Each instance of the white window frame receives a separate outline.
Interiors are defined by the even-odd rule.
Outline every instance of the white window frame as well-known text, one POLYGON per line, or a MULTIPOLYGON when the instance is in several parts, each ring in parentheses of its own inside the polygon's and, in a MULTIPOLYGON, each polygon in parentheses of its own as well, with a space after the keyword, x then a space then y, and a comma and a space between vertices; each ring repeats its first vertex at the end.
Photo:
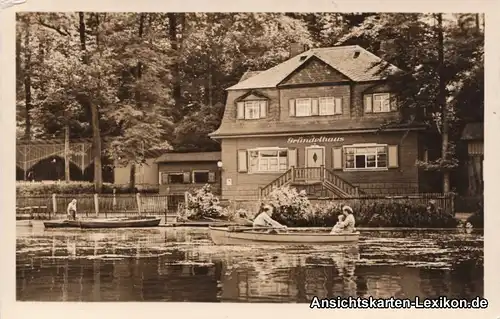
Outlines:
POLYGON ((260 147, 262 148, 247 149, 248 165, 248 172, 251 174, 279 173, 287 172, 289 163, 288 156, 288 148, 274 147, 260 147), (274 157, 263 158, 261 155, 261 152, 269 152, 273 151, 277 152, 278 156, 274 157), (269 159, 276 158, 277 162, 277 170, 270 170, 270 164, 271 166, 269 159), (258 152, 256 167, 252 162, 252 155, 251 157, 252 152, 258 152), (280 163, 280 159, 279 152, 286 152, 285 160, 284 164, 280 163), (267 170, 261 170, 262 166, 267 166, 267 170), (265 163, 267 159, 267 164, 265 163))
POLYGON ((247 119, 259 119, 261 118, 260 113, 260 100, 252 100, 248 101, 244 101, 244 118, 247 119), (250 110, 254 110, 252 114, 250 110))
POLYGON ((335 97, 321 97, 319 98, 318 99, 318 106, 319 110, 318 112, 320 116, 326 116, 335 115, 335 97), (326 112, 322 112, 322 104, 329 100, 331 100, 331 110, 329 110, 326 112))
POLYGON ((209 180, 209 176, 210 170, 198 169, 194 170, 193 170, 191 174, 192 175, 191 178, 193 184, 210 184, 209 180), (207 182, 196 182, 195 177, 195 173, 207 173, 207 182))
POLYGON ((167 184, 170 185, 177 185, 186 184, 188 183, 184 183, 184 173, 182 172, 163 172, 163 174, 167 174, 167 184), (182 176, 183 181, 180 183, 172 183, 170 180, 170 175, 178 175, 182 176))
POLYGON ((390 93, 375 93, 373 94, 372 95, 372 113, 387 113, 391 112, 391 97, 390 93), (376 101, 377 96, 378 97, 386 97, 386 99, 382 99, 378 101, 376 101), (380 110, 378 111, 375 110, 378 103, 380 106, 380 110))
POLYGON ((307 117, 312 116, 312 98, 299 98, 295 99, 295 117, 307 117), (304 108, 307 109, 307 114, 299 113, 299 103, 302 102, 309 104, 307 105, 309 106, 304 108))
POLYGON ((373 171, 388 170, 389 160, 389 151, 388 144, 366 143, 368 144, 359 144, 347 145, 343 146, 343 171, 373 171), (354 153, 353 163, 354 167, 347 167, 347 149, 374 149, 374 152, 367 152, 363 154, 358 154, 354 153), (379 167, 378 162, 378 148, 382 148, 382 146, 385 150, 385 166, 379 167), (365 155, 365 167, 356 167, 356 155, 361 156, 365 155), (367 163, 368 161, 366 157, 374 154, 375 158, 375 167, 367 167, 367 163))

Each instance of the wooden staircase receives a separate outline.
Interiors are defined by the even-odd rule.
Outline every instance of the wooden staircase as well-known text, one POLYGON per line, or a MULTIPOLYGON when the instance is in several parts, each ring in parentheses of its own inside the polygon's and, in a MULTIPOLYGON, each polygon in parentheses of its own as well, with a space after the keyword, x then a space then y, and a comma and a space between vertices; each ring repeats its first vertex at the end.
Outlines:
POLYGON ((298 190, 305 190, 309 197, 326 197, 349 198, 356 197, 363 193, 359 188, 351 184, 323 166, 315 168, 298 168, 292 167, 273 181, 264 187, 259 189, 261 198, 265 198, 271 193, 274 188, 279 188, 288 185, 293 186, 298 190))

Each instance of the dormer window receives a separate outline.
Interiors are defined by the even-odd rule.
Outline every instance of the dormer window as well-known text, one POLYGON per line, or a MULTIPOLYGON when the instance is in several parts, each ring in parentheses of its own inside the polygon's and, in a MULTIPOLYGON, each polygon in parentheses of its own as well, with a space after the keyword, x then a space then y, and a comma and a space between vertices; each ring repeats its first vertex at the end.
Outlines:
POLYGON ((375 93, 371 94, 364 94, 364 105, 365 113, 385 113, 392 112, 397 110, 397 105, 395 101, 393 96, 389 93, 375 93))
POLYGON ((330 96, 332 97, 307 98, 289 99, 289 116, 294 117, 326 116, 341 115, 343 112, 343 101, 342 97, 336 97, 330 96))
POLYGON ((260 99, 262 100, 250 100, 237 102, 237 119, 243 119, 248 120, 266 118, 268 101, 260 99))

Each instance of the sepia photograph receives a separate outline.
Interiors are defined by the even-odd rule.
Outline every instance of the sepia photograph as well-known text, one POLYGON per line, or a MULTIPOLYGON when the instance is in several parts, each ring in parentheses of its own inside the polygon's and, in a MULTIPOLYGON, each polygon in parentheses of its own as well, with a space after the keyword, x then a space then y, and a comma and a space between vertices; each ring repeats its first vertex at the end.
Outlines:
POLYGON ((15 240, 15 286, 12 293, 16 302, 104 302, 159 302, 192 304, 301 304, 305 308, 345 308, 339 300, 422 300, 455 299, 470 303, 486 297, 485 254, 485 37, 485 12, 299 12, 290 7, 289 12, 135 11, 16 11, 12 58, 5 58, 15 71, 9 85, 15 97, 15 175, 15 240))

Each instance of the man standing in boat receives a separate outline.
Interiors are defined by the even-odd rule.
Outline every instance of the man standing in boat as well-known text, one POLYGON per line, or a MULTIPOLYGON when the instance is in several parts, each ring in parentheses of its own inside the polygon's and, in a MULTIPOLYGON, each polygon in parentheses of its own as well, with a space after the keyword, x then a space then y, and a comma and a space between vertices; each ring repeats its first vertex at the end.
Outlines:
POLYGON ((76 204, 77 206, 77 201, 78 200, 74 199, 68 204, 67 211, 68 219, 72 220, 76 220, 76 213, 77 209, 76 204))
POLYGON ((270 217, 272 209, 269 205, 265 205, 261 206, 260 212, 253 222, 253 227, 267 227, 280 228, 286 230, 287 227, 281 224, 274 220, 270 217))

